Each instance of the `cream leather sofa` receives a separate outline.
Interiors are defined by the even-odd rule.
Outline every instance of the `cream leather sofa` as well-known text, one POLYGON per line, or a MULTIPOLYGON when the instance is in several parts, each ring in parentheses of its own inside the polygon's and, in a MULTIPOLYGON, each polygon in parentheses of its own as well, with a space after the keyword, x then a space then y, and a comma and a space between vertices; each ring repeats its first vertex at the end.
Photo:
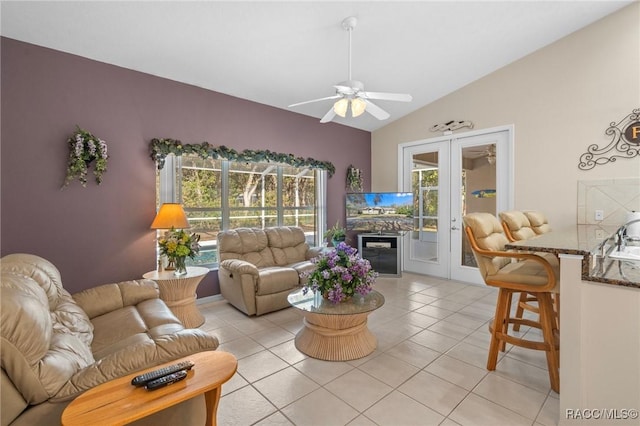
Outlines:
POLYGON ((265 229, 253 228, 238 228, 218 233, 219 267, 218 271, 221 294, 231 304, 248 315, 260 315, 288 307, 287 296, 291 291, 303 283, 301 273, 315 268, 309 260, 320 254, 321 248, 309 248, 303 230, 298 227, 274 227, 265 229))
MULTIPOLYGON (((0 259, 1 335, 0 349, 2 370, 0 378, 1 410, 0 425, 59 425, 62 411, 75 396, 103 382, 197 352, 217 349, 218 339, 200 330, 185 328, 158 297, 157 283, 149 280, 131 281, 104 285, 86 290, 71 296, 62 286, 59 272, 53 264, 35 255, 11 254, 0 259)), ((203 424, 205 412, 204 398, 196 398, 147 418, 140 424, 203 424)))

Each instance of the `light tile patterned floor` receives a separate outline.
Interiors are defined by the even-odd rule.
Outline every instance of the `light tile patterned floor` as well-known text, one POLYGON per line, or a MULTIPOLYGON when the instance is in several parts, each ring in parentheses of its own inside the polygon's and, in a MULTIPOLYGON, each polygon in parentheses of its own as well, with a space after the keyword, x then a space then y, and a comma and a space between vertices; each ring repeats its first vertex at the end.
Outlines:
MULTIPOLYGON (((489 336, 487 325, 493 314, 497 292, 492 288, 404 273, 402 278, 379 278, 375 288, 386 297, 386 304, 369 316, 369 326, 378 339, 378 349, 366 358, 347 362, 328 362, 307 357, 295 348, 294 337, 302 325, 302 316, 292 308, 256 317, 248 317, 222 300, 198 305, 207 321, 201 328, 220 338, 220 349, 233 353, 239 360, 238 372, 224 387, 218 413, 218 425, 385 425, 393 426, 434 425, 488 425, 556 425, 559 407, 558 394, 550 390, 544 353, 510 346, 501 356, 495 372, 485 370, 489 336)), ((523 329, 521 333, 539 337, 537 330, 523 329)))

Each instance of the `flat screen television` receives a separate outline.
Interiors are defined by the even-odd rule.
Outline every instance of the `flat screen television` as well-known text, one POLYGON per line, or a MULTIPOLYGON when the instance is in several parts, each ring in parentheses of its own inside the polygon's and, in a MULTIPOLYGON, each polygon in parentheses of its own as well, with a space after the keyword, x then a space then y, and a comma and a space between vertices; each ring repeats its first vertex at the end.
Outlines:
POLYGON ((414 229, 413 212, 414 212, 413 193, 409 192, 370 192, 366 193, 346 193, 346 230, 385 233, 397 233, 414 229))

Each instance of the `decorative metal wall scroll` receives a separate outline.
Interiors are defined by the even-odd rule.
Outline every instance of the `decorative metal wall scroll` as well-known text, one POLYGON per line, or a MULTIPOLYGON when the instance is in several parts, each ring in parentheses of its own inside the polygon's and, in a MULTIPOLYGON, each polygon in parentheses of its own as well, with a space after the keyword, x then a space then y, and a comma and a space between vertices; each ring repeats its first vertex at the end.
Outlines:
POLYGON ((350 164, 347 170, 346 181, 346 190, 353 192, 363 192, 363 181, 360 168, 359 170, 350 164))
POLYGON ((473 123, 469 121, 449 121, 449 122, 433 125, 429 130, 433 132, 446 131, 451 131, 456 130, 463 127, 469 127, 471 130, 473 127, 473 123))
POLYGON ((582 170, 590 170, 596 166, 614 162, 619 158, 632 158, 640 155, 640 108, 634 110, 619 122, 611 122, 609 128, 606 129, 605 134, 612 137, 611 142, 605 147, 600 149, 597 144, 592 144, 587 148, 587 152, 582 154, 578 166, 582 170))

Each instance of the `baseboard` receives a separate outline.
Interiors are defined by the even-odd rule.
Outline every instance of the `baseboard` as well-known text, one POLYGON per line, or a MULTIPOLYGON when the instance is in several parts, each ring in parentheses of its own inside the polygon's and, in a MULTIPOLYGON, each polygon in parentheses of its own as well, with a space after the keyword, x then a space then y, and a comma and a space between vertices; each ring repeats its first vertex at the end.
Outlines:
POLYGON ((225 300, 220 293, 216 295, 208 296, 196 299, 196 305, 208 303, 221 301, 225 300))

